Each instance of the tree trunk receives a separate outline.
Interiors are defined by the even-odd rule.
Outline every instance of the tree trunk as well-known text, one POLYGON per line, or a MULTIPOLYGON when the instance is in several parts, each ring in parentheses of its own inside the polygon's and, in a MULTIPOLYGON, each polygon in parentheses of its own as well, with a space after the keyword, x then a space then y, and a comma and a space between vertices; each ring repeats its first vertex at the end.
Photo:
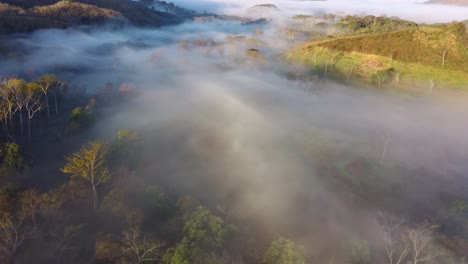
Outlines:
POLYGON ((22 110, 21 108, 19 113, 20 117, 20 125, 21 135, 22 137, 24 136, 23 121, 22 110))
POLYGON ((45 97, 47 112, 47 118, 50 119, 50 112, 48 98, 47 93, 45 93, 45 97))
POLYGON ((54 92, 54 96, 55 106, 55 110, 57 116, 58 114, 58 105, 57 96, 57 92, 54 92))
POLYGON ((30 145, 31 143, 31 118, 28 118, 28 141, 30 145))
POLYGON ((93 197, 93 208, 96 209, 97 209, 97 198, 98 200, 96 186, 94 185, 92 185, 93 197))

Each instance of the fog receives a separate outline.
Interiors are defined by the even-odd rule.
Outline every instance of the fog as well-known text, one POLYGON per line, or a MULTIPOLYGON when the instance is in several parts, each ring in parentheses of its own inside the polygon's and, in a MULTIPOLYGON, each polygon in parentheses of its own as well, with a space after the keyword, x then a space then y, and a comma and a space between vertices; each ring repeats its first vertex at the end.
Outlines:
POLYGON ((182 6, 187 6, 199 10, 207 10, 215 12, 220 12, 232 14, 240 14, 244 13, 246 9, 257 4, 264 4, 269 3, 274 4, 284 13, 289 15, 294 14, 316 14, 336 12, 342 12, 348 14, 363 15, 361 14, 396 16, 421 23, 433 23, 467 20, 468 6, 455 6, 435 4, 424 4, 425 0, 366 0, 362 1, 358 0, 330 0, 324 1, 302 0, 272 0, 268 1, 256 0, 238 0, 234 1, 222 0, 204 0, 200 1, 182 0, 176 0, 173 2, 182 6))
MULTIPOLYGON (((120 129, 135 130, 144 142, 139 165, 133 172, 152 183, 156 182, 178 194, 188 194, 232 217, 256 222, 275 234, 287 234, 303 244, 310 255, 322 255, 333 250, 338 242, 356 237, 365 237, 374 242, 381 234, 375 218, 380 206, 399 205, 394 214, 410 214, 420 210, 422 217, 432 218, 439 214, 429 205, 443 202, 439 196, 449 193, 466 198, 468 159, 468 131, 466 95, 460 92, 439 93, 435 95, 376 90, 368 87, 352 87, 329 80, 317 80, 305 92, 303 83, 287 79, 286 73, 293 69, 278 57, 289 45, 277 39, 277 30, 270 25, 245 26, 235 21, 215 21, 201 23, 190 23, 158 29, 140 29, 129 27, 118 30, 107 28, 79 28, 64 30, 45 30, 12 38, 10 44, 24 51, 24 55, 1 61, 0 68, 4 74, 35 72, 55 72, 72 84, 85 86, 91 95, 110 81, 116 87, 130 83, 138 93, 125 104, 112 106, 107 117, 97 122, 90 132, 92 138, 109 139, 120 129), (383 185, 405 182, 397 198, 388 194, 389 204, 376 204, 362 193, 350 198, 345 189, 336 190, 327 181, 327 166, 347 166, 363 159, 379 165, 380 175, 364 176, 383 185), (262 26, 261 46, 226 43, 226 36, 237 35, 253 36, 253 30, 262 26), (247 55, 247 48, 259 48, 265 58, 253 58, 247 55), (208 40, 213 44, 198 45, 196 40, 208 40)), ((377 13, 386 11, 385 5, 370 7, 364 2, 354 3, 352 8, 334 0, 332 6, 322 2, 313 3, 321 13, 341 8, 355 12, 377 13)), ((293 12, 310 3, 289 3, 286 10, 293 12)), ((429 17, 434 7, 417 6, 429 17)), ((215 3, 206 3, 216 10, 226 8, 215 3)), ((365 165, 361 172, 372 171, 373 165, 365 165)), ((409 15, 412 10, 406 10, 394 15, 409 15)), ((456 11, 450 19, 456 19, 462 12, 456 11)), ((282 9, 286 7, 285 1, 276 3, 282 9)), ((445 20, 444 16, 435 16, 434 20, 445 20)), ((397 1, 403 6, 409 1, 397 1)))

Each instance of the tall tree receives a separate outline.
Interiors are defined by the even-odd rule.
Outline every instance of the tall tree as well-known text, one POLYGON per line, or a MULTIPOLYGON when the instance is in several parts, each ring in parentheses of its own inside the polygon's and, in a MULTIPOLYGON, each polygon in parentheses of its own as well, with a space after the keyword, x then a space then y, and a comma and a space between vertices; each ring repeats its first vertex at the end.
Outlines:
POLYGON ((26 102, 25 106, 28 116, 28 139, 30 144, 31 142, 31 121, 35 114, 39 111, 44 108, 44 103, 42 100, 41 96, 40 91, 36 83, 28 83, 26 86, 25 90, 26 102))
POLYGON ((23 110, 25 107, 29 99, 26 95, 27 83, 23 80, 19 80, 15 81, 11 81, 10 84, 12 88, 12 90, 11 99, 15 106, 17 111, 19 112, 20 128, 21 136, 25 135, 24 134, 23 115, 23 110))
POLYGON ((4 118, 6 118, 5 123, 8 130, 8 121, 10 122, 11 128, 12 126, 12 119, 14 114, 16 113, 17 109, 15 106, 15 102, 12 100, 12 96, 16 87, 21 86, 26 82, 22 80, 14 78, 10 78, 3 81, 2 81, 0 89, 0 96, 2 100, 2 102, 1 102, 5 112, 5 114, 4 118))
POLYGON ((56 113, 58 112, 57 101, 57 91, 55 91, 55 90, 60 88, 61 84, 61 81, 54 75, 49 74, 42 76, 36 83, 38 87, 44 96, 45 104, 45 105, 47 109, 47 117, 50 118, 50 110, 49 103, 48 99, 49 91, 54 91, 55 109, 56 113))
POLYGON ((93 206, 96 210, 98 206, 98 198, 97 187, 101 184, 107 182, 110 178, 110 172, 106 165, 106 161, 108 150, 108 146, 104 142, 98 141, 93 141, 82 147, 81 150, 66 158, 68 162, 65 167, 61 169, 61 171, 74 177, 80 178, 90 183, 92 189, 93 201, 93 206))

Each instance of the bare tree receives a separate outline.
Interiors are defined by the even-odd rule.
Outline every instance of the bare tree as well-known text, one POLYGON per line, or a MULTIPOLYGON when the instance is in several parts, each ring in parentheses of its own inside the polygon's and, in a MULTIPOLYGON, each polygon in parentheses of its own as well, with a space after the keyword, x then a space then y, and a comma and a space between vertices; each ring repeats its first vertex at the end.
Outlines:
POLYGON ((346 73, 347 80, 349 81, 355 70, 357 66, 354 64, 352 65, 347 69, 345 73, 346 73))
POLYGON ((436 250, 430 249, 431 244, 433 239, 433 232, 440 226, 430 224, 426 222, 426 223, 415 229, 408 232, 408 236, 410 245, 412 250, 412 264, 416 264, 432 260, 440 256, 439 252, 436 250))
POLYGON ((433 247, 433 233, 438 227, 437 225, 433 225, 426 222, 414 228, 403 226, 407 223, 405 219, 386 215, 381 213, 379 217, 383 227, 383 236, 385 244, 386 253, 389 264, 400 264, 407 263, 414 264, 430 262, 442 255, 439 250, 433 247))
POLYGON ((441 59, 441 65, 444 66, 446 65, 446 60, 449 49, 445 47, 441 49, 440 49, 438 53, 439 58, 441 59))
POLYGON ((32 233, 29 230, 26 226, 24 222, 25 219, 23 214, 19 214, 15 217, 10 215, 4 215, 0 220, 0 251, 9 259, 10 263, 15 263, 15 259, 17 251, 26 239, 30 237, 32 233))
POLYGON ((401 264, 405 259, 409 253, 410 248, 408 244, 403 243, 399 240, 400 234, 399 230, 402 225, 407 221, 402 218, 398 218, 391 216, 384 215, 382 214, 381 218, 383 223, 384 233, 384 239, 386 252, 388 259, 388 264, 401 264))
POLYGON ((31 220, 35 228, 37 227, 36 215, 38 213, 41 201, 41 198, 39 194, 36 190, 30 189, 26 191, 25 191, 20 194, 20 198, 21 212, 24 216, 25 217, 29 217, 31 220))
POLYGON ((151 262, 160 261, 163 253, 162 248, 164 245, 164 243, 159 241, 148 241, 144 235, 139 227, 134 226, 123 232, 122 245, 121 249, 125 257, 131 259, 132 263, 136 263, 151 262))
POLYGON ((384 140, 384 144, 381 155, 380 156, 380 163, 382 163, 383 164, 387 151, 388 146, 390 142, 390 136, 386 133, 385 132, 383 138, 384 140))
POLYGON ((429 81, 429 92, 432 96, 435 86, 436 88, 437 82, 437 80, 435 78, 431 78, 429 81))

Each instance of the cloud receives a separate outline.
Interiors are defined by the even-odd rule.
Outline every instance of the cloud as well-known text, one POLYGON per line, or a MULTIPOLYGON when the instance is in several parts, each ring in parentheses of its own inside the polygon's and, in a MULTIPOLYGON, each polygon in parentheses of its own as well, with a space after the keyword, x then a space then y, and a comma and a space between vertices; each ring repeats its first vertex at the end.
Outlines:
MULTIPOLYGON (((157 183, 178 195, 189 194, 214 208, 219 208, 240 218, 255 221, 273 234, 286 233, 302 241, 307 241, 307 248, 325 254, 350 237, 360 236, 377 240, 380 231, 373 220, 378 206, 396 207, 401 211, 430 213, 438 209, 428 206, 439 198, 438 188, 443 182, 444 191, 466 197, 466 190, 457 189, 466 185, 468 142, 463 140, 468 132, 466 94, 451 91, 439 98, 355 88, 329 81, 315 81, 309 93, 300 88, 305 84, 287 79, 284 73, 292 70, 276 57, 284 50, 272 25, 264 25, 265 35, 261 37, 265 45, 261 50, 269 62, 254 61, 246 55, 247 45, 232 46, 224 41, 227 35, 251 35, 254 28, 235 22, 213 20, 207 23, 190 23, 157 29, 126 28, 119 30, 100 28, 80 28, 64 30, 44 30, 28 35, 15 36, 11 41, 15 47, 26 51, 22 57, 0 62, 1 71, 21 72, 30 66, 39 71, 54 71, 74 84, 86 84, 91 93, 111 81, 116 87, 129 82, 144 95, 106 110, 113 115, 98 121, 90 134, 95 138, 111 139, 119 129, 135 130, 144 142, 140 164, 134 173, 149 184, 157 183), (389 143, 384 165, 379 164, 386 139, 389 143), (369 199, 367 191, 390 190, 398 193, 369 193, 375 197, 369 199), (376 196, 384 196, 388 205, 375 204, 376 196), (311 246, 319 237, 320 249, 311 246)), ((295 3, 276 1, 277 6, 286 12, 315 10, 315 5, 324 12, 329 8, 337 8, 324 3, 295 3)), ((355 12, 372 11, 370 1, 354 5, 355 12)), ((235 5, 253 6, 253 1, 238 1, 235 5)), ((212 8, 233 8, 216 1, 212 8)), ((398 1, 397 5, 405 5, 407 1, 398 1)))
POLYGON ((286 15, 301 14, 314 14, 321 13, 342 12, 350 14, 363 14, 397 16, 401 18, 423 23, 430 23, 460 21, 468 19, 468 7, 423 4, 424 1, 404 0, 362 0, 364 1, 352 0, 305 1, 283 0, 239 0, 235 1, 219 0, 204 0, 200 1, 175 1, 178 3, 196 8, 201 6, 205 9, 216 12, 236 14, 243 12, 246 9, 256 4, 272 3, 278 6, 286 15))

